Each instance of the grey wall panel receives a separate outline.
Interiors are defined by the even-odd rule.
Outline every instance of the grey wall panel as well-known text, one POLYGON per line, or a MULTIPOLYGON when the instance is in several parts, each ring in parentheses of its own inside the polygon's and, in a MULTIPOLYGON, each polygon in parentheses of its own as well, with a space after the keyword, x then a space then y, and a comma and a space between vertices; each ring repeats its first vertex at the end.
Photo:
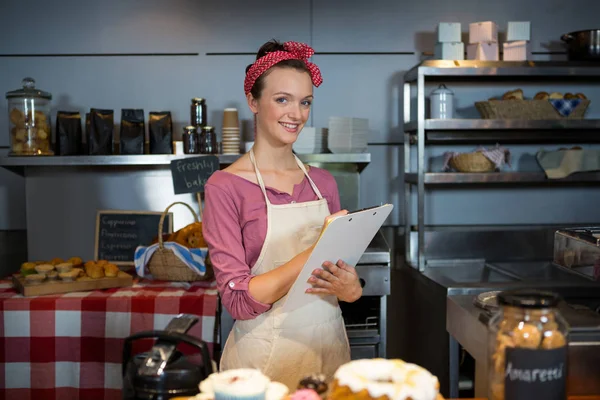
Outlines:
POLYGON ((368 118, 371 132, 368 141, 374 143, 399 142, 402 137, 400 122, 402 118, 402 89, 404 72, 417 62, 415 56, 393 56, 387 55, 375 56, 339 55, 319 55, 314 57, 314 61, 322 71, 324 82, 319 88, 315 89, 315 99, 313 111, 313 125, 319 127, 327 127, 329 116, 339 116, 368 118))
POLYGON ((215 53, 230 52, 256 52, 263 43, 274 38, 281 41, 299 41, 309 43, 311 39, 311 26, 310 1, 290 2, 275 0, 260 0, 256 1, 234 0, 205 0, 201 2, 203 11, 202 18, 197 19, 197 23, 209 27, 209 33, 201 40, 206 43, 207 51, 215 53))
POLYGON ((102 1, 98 2, 67 0, 49 2, 37 0, 5 0, 0 6, 0 37, 6 38, 0 42, 0 53, 18 54, 75 53, 135 53, 204 52, 205 38, 211 35, 210 24, 205 23, 204 11, 210 2, 187 0, 164 1, 156 0, 102 1))
MULTIPOLYGON (((27 182, 27 217, 37 222, 34 229, 28 230, 28 254, 31 259, 42 259, 77 256, 87 259, 93 258, 96 211, 102 209, 162 211, 174 201, 182 201, 191 205, 198 213, 198 206, 192 194, 174 195, 170 170, 164 169, 146 171, 130 168, 119 171, 108 169, 101 171, 93 171, 82 169, 78 171, 69 169, 58 171, 30 170, 27 182), (56 235, 57 230, 62 235, 56 235)), ((191 213, 182 206, 176 206, 171 210, 174 215, 174 230, 179 229, 194 221, 191 213)))
POLYGON ((318 51, 337 52, 341 51, 354 52, 401 51, 432 52, 435 39, 435 28, 438 22, 462 22, 464 32, 468 32, 468 24, 472 22, 492 20, 498 23, 501 31, 505 33, 507 22, 512 20, 532 22, 533 49, 537 51, 547 51, 549 47, 554 49, 561 48, 560 37, 563 33, 581 29, 593 29, 597 24, 597 14, 600 9, 600 3, 593 0, 581 0, 576 6, 559 0, 533 1, 508 0, 500 2, 483 2, 475 0, 462 0, 458 2, 439 0, 411 1, 385 0, 361 1, 330 0, 314 2, 314 27, 313 42, 318 51))

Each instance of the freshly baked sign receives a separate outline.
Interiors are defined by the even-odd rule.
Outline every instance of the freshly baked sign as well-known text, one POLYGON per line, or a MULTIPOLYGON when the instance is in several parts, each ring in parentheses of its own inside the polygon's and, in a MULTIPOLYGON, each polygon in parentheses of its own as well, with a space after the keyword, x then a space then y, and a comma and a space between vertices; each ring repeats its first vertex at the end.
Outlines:
POLYGON ((172 175, 174 191, 175 194, 194 193, 203 192, 205 183, 215 171, 219 170, 220 165, 218 157, 210 155, 202 156, 188 158, 184 158, 173 160, 170 165, 172 175))
MULTIPOLYGON (((149 245, 158 235, 158 227, 162 212, 113 210, 99 210, 97 213, 95 239, 95 247, 94 256, 96 260, 107 260, 119 265, 132 265, 134 260, 134 253, 138 245, 149 245)), ((163 234, 169 234, 173 232, 173 213, 167 213, 163 225, 163 234)))

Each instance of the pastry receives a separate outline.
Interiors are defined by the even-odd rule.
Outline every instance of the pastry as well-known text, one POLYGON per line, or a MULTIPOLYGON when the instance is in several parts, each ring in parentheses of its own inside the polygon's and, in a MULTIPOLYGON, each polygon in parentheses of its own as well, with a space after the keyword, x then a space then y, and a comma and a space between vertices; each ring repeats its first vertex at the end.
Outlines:
POLYGON ((524 98, 522 89, 515 89, 517 90, 507 92, 502 96, 502 100, 523 100, 524 98))
POLYGON ((107 263, 108 265, 108 261, 106 260, 99 260, 95 262, 97 263, 95 264, 102 266, 106 265, 107 263))
POLYGON ((76 277, 79 276, 85 276, 85 273, 83 269, 81 268, 74 268, 70 271, 72 272, 76 272, 76 277))
POLYGON ((320 395, 322 395, 327 392, 328 388, 325 375, 321 374, 314 374, 304 378, 299 381, 298 389, 311 389, 315 391, 320 395))
POLYGON ((35 271, 36 264, 32 262, 26 262, 21 265, 20 272, 22 276, 25 276, 37 273, 36 269, 35 271))
POLYGON ((74 266, 72 267, 77 267, 83 265, 83 260, 79 257, 71 257, 67 262, 72 264, 74 266))
POLYGON ((118 276, 119 268, 117 265, 109 263, 109 264, 104 265, 104 273, 106 277, 116 277, 118 276))
POLYGON ((270 381, 269 378, 256 369, 234 369, 217 373, 213 373, 200 383, 199 388, 201 393, 194 398, 196 400, 211 400, 215 398, 215 394, 218 392, 220 397, 234 400, 239 399, 289 400, 289 390, 287 386, 279 382, 270 381))
POLYGON ((68 272, 59 273, 59 276, 61 280, 66 281, 74 281, 77 277, 79 274, 79 272, 74 269, 68 272))
POLYGON ((539 92, 534 96, 534 100, 548 100, 549 98, 549 94, 546 92, 539 92))
POLYGON ((563 99, 563 95, 561 93, 557 92, 554 92, 549 95, 549 99, 563 99))
POLYGON ((564 95, 564 99, 574 99, 579 98, 576 95, 568 92, 564 95))
POLYGON ((42 264, 35 266, 35 270, 39 273, 43 273, 44 274, 54 270, 55 267, 53 265, 49 264, 42 264))
POLYGON ((60 273, 64 272, 68 272, 72 270, 73 268, 73 264, 69 263, 60 263, 55 266, 56 270, 60 273))
POLYGON ((60 258, 55 258, 50 261, 50 264, 55 265, 59 264, 64 262, 64 260, 60 258))
POLYGON ((203 393, 214 393, 216 397, 221 397, 233 400, 239 399, 248 400, 260 400, 266 398, 266 393, 270 380, 258 370, 254 369, 233 369, 217 373, 213 373, 204 381, 200 383, 200 391, 203 393))
POLYGON ((289 400, 321 400, 321 398, 317 392, 311 389, 300 389, 295 392, 289 396, 289 400))
POLYGON ((588 98, 582 93, 578 93, 576 94, 577 98, 579 98, 585 100, 588 98))
POLYGON ((92 278, 96 279, 101 278, 105 276, 104 271, 104 265, 95 264, 93 265, 86 265, 85 267, 85 271, 86 275, 92 278))
POLYGON ((328 400, 370 400, 374 399, 381 400, 440 400, 444 398, 439 394, 439 382, 437 378, 425 369, 415 364, 407 363, 398 359, 389 359, 378 358, 354 360, 339 367, 334 376, 328 400))
POLYGON ((190 224, 174 233, 170 235, 168 240, 179 244, 186 247, 195 248, 207 247, 202 234, 202 222, 195 222, 190 224))
POLYGON ((58 277, 58 272, 56 271, 51 271, 47 273, 46 276, 48 280, 56 280, 58 277))

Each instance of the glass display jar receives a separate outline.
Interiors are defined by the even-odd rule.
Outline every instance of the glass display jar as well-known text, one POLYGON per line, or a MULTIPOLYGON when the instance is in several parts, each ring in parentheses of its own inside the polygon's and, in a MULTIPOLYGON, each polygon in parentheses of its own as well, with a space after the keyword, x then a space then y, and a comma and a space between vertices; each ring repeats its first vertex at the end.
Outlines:
POLYGON ((35 88, 35 80, 29 77, 22 80, 23 88, 16 90, 7 92, 6 96, 8 104, 10 141, 11 148, 9 155, 19 156, 30 155, 53 155, 51 148, 51 131, 50 108, 51 94, 35 88))
POLYGON ((569 327, 557 308, 561 298, 554 293, 531 290, 502 291, 498 296, 499 311, 490 319, 489 362, 489 400, 515 400, 539 398, 547 400, 566 399, 567 359, 568 333, 569 327))
POLYGON ((210 126, 206 126, 202 128, 200 136, 199 145, 199 149, 201 154, 218 154, 218 149, 216 135, 214 127, 210 126))

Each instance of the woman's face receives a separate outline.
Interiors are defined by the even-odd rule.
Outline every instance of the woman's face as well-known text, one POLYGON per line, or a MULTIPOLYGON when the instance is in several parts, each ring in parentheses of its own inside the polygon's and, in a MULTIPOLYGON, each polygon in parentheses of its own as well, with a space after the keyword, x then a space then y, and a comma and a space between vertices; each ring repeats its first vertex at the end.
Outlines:
POLYGON ((313 98, 313 86, 311 78, 307 72, 289 68, 274 67, 264 79, 264 87, 259 99, 254 99, 250 93, 247 97, 250 109, 257 115, 257 134, 262 135, 271 143, 275 145, 289 145, 294 143, 303 127, 308 119, 313 98))

